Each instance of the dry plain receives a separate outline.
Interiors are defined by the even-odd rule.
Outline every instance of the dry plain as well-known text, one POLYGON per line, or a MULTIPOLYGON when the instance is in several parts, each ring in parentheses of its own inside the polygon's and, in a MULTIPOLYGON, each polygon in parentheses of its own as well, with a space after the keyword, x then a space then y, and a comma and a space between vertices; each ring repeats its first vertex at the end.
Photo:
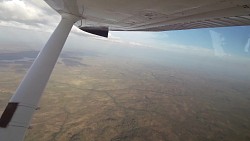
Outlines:
MULTIPOLYGON (((234 141, 250 141, 250 80, 248 75, 243 79, 240 75, 236 76, 232 73, 227 73, 212 71, 195 71, 190 68, 184 68, 162 63, 157 63, 136 58, 111 56, 103 54, 98 54, 92 53, 82 54, 78 52, 64 52, 61 56, 50 79, 41 101, 39 105, 40 109, 36 112, 26 136, 25 141, 134 141, 198 141, 202 140, 213 141, 217 140, 234 141)), ((0 54, 0 114, 4 109, 6 104, 37 53, 36 51, 25 51, 21 52, 5 52, 0 54)))

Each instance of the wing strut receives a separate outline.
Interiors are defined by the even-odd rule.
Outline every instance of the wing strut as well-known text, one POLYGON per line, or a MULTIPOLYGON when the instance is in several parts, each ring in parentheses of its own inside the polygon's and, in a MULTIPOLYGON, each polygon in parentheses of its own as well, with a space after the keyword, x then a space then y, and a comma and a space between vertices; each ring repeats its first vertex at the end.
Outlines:
POLYGON ((0 141, 22 141, 24 138, 26 129, 28 129, 33 114, 36 109, 42 94, 53 69, 56 63, 62 49, 70 31, 73 25, 78 19, 77 17, 70 15, 62 15, 62 18, 59 24, 49 39, 44 47, 40 52, 27 73, 20 84, 15 93, 10 100, 6 108, 1 117, 0 122, 0 141))

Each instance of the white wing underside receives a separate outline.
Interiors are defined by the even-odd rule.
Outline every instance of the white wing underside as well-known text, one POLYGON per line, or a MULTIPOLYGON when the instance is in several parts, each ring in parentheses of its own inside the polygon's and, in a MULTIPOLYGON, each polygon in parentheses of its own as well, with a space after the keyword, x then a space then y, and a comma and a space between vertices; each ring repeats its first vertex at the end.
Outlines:
POLYGON ((107 27, 113 31, 157 31, 178 30, 200 28, 234 26, 250 25, 250 0, 210 0, 208 1, 202 0, 134 0, 71 0, 45 0, 51 7, 61 14, 66 13, 81 17, 83 19, 74 24, 79 27, 89 26, 92 27, 107 27))
MULTIPOLYGON (((42 94, 42 92, 47 82, 65 41, 74 22, 80 29, 90 30, 93 32, 98 32, 103 29, 107 29, 113 31, 158 31, 177 30, 214 27, 235 26, 250 25, 250 0, 208 0, 210 1, 201 0, 121 0, 44 0, 63 17, 66 15, 71 15, 72 19, 62 18, 62 20, 39 55, 17 90, 16 94, 13 96, 5 110, 0 120, 0 141, 18 141, 23 139, 26 130, 29 126, 30 121, 42 94), (81 19, 75 23, 76 19, 74 18, 81 19)), ((248 52, 248 43, 245 48, 248 52)), ((100 33, 106 35, 105 31, 100 33)))

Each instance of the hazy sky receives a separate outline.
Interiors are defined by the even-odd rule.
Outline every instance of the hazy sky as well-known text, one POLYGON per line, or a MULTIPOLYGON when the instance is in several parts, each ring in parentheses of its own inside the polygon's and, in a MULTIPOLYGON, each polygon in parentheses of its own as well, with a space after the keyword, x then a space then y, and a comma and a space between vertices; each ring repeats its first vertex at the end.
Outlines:
MULTIPOLYGON (((239 54, 249 57, 250 55, 249 51, 250 41, 250 29, 249 25, 244 27, 231 27, 207 29, 199 29, 179 31, 155 32, 110 32, 110 39, 104 39, 84 33, 75 27, 72 30, 71 35, 80 38, 85 38, 86 41, 94 42, 97 40, 108 43, 118 43, 121 45, 126 45, 129 47, 147 47, 165 49, 179 49, 185 51, 189 50, 198 52, 209 51, 209 50, 213 51, 215 56, 221 56, 239 54)), ((47 33, 51 33, 60 20, 60 16, 53 10, 42 0, 0 0, 0 39, 1 43, 16 42, 28 42, 32 37, 34 42, 35 41, 43 43, 48 39, 47 33)), ((74 44, 82 44, 78 39, 74 44)))

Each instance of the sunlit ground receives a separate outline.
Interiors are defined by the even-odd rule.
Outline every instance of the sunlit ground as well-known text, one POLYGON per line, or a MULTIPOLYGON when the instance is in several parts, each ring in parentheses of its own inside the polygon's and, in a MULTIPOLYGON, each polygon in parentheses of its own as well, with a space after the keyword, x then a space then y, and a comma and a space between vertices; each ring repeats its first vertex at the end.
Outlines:
MULTIPOLYGON (((80 49, 76 48, 71 49, 69 44, 74 38, 70 37, 69 41, 58 62, 39 105, 41 109, 36 112, 25 139, 27 141, 42 141, 46 140, 71 141, 85 140, 89 141, 96 140, 102 141, 106 140, 116 141, 121 140, 125 141, 156 140, 171 140, 175 141, 190 140, 234 140, 248 141, 250 137, 250 115, 249 111, 250 105, 250 74, 249 59, 235 55, 215 56, 213 50, 203 49, 170 48, 162 49, 136 46, 128 47, 119 43, 105 43, 106 41, 96 41, 96 43, 103 43, 96 46, 84 46, 80 49)), ((0 110, 3 111, 9 99, 38 52, 36 46, 10 46, 6 45, 1 47, 0 59, 0 110)))

